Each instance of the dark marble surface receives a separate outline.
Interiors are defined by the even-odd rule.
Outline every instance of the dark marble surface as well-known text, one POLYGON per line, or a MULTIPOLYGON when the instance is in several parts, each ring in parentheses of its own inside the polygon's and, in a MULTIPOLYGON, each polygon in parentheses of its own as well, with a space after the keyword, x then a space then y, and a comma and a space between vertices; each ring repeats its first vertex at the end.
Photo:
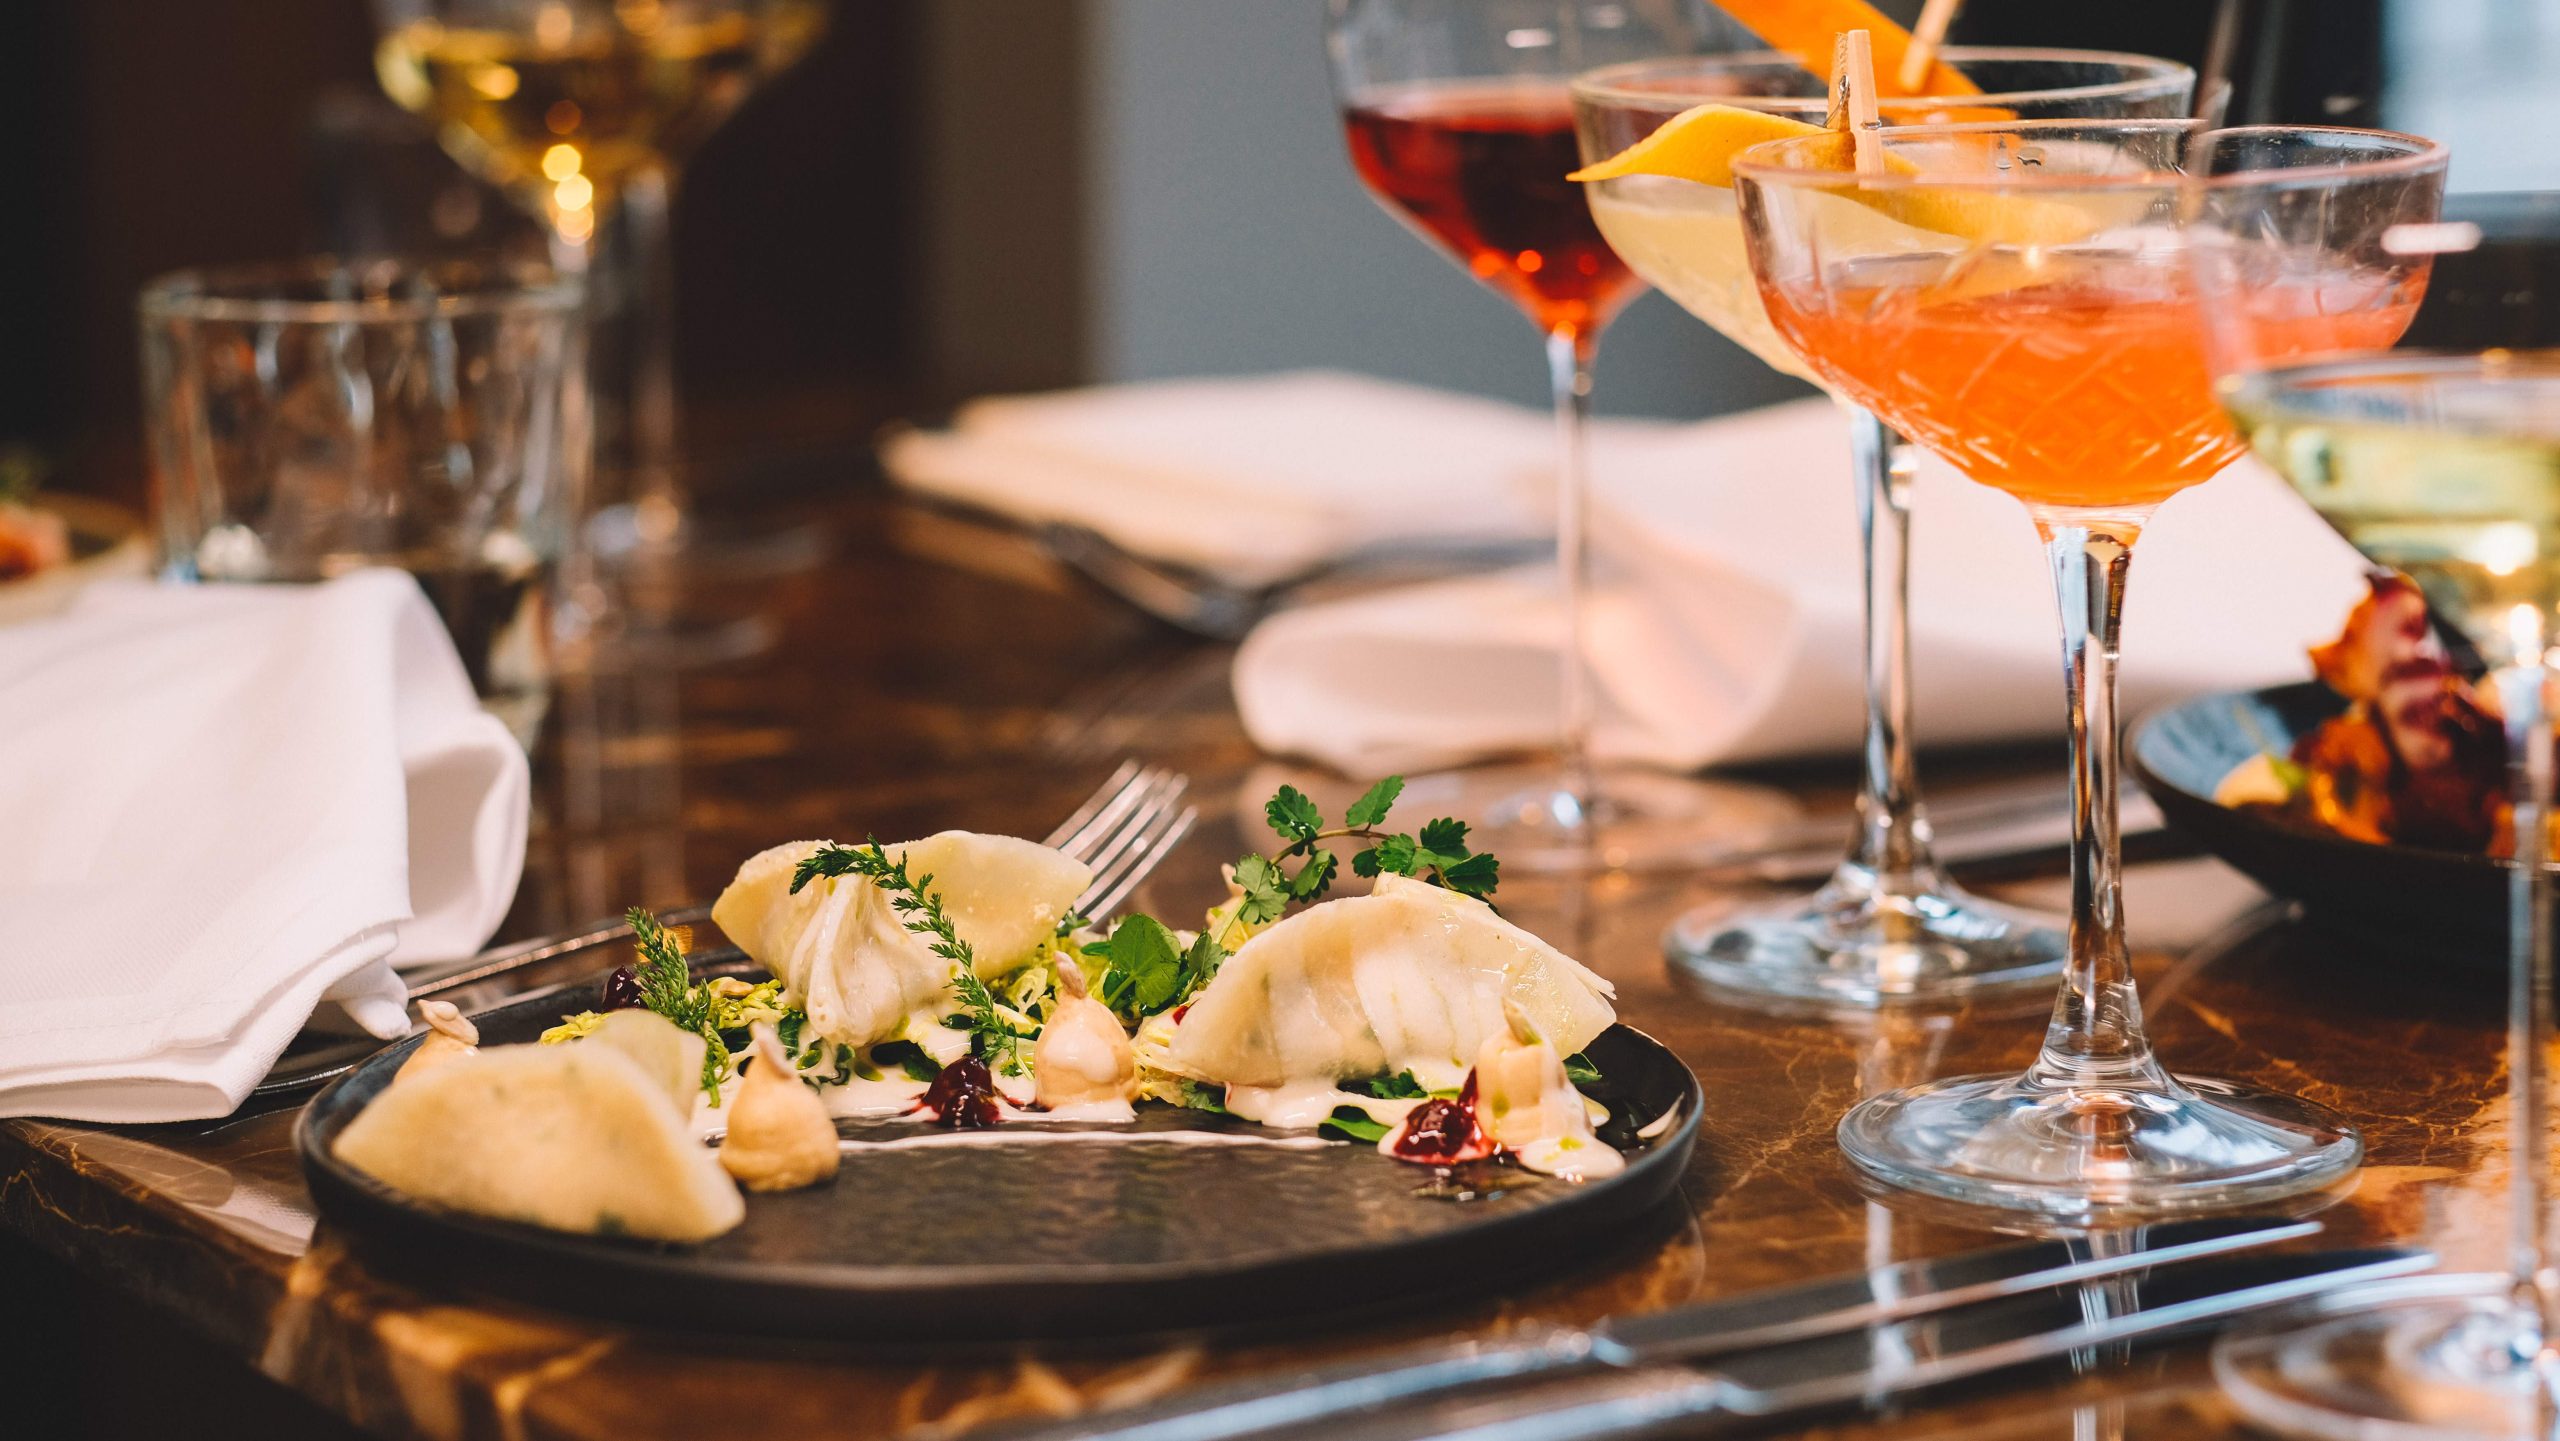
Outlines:
MULTIPOLYGON (((997 1417, 1069 1413, 1155 1395, 1198 1379, 1451 1334, 1494 1335, 1529 1320, 1578 1321, 1985 1242, 1966 1220, 1877 1205, 1854 1184, 1831 1141, 1837 1115, 1864 1090, 1950 1072, 2018 1067, 2033 1049, 2039 1014, 1962 1012, 1843 1025, 1759 1015, 1710 1002, 1673 983, 1655 945, 1667 917, 1709 891, 1675 876, 1608 875, 1586 883, 1506 879, 1506 908, 1616 981, 1623 1018, 1666 1040, 1698 1071, 1712 1102, 1683 1196, 1685 1213, 1582 1271, 1484 1303, 1284 1344, 1162 1345, 1123 1355, 943 1354, 687 1344, 385 1279, 313 1219, 291 1150, 289 1109, 196 1126, 126 1129, 0 1122, 0 1226, 85 1281, 119 1288, 237 1362, 384 1436, 634 1438, 735 1430, 758 1435, 949 1435, 997 1417)), ((642 903, 664 907, 712 895, 742 857, 770 842, 811 834, 904 836, 952 826, 1039 834, 1126 752, 1182 765, 1196 777, 1211 820, 1143 900, 1173 913, 1203 904, 1237 842, 1235 798, 1265 795, 1273 776, 1241 736, 1223 685, 1228 652, 1168 635, 1052 576, 1025 550, 858 493, 822 512, 840 542, 832 563, 759 592, 783 639, 768 656, 699 672, 607 675, 565 688, 543 747, 535 855, 507 937, 537 935, 642 903)), ((2421 1237, 2457 1265, 2496 1265, 2505 1164, 2498 983, 2411 957, 2371 956, 2288 922, 2243 881, 2209 860, 2166 860, 2135 867, 2129 901, 2155 1035, 2173 1066, 2285 1087, 2337 1107, 2365 1127, 2372 1153, 2354 1188, 2325 1214, 2342 1237, 2421 1237)), ((2235 1429, 2192 1349, 2078 1377, 1995 1387, 1852 1431, 1993 1437, 2201 1436, 2235 1429)), ((1824 769, 1763 778, 1816 811, 1841 805, 1840 774, 1824 769)), ((2028 875, 2001 893, 2050 903, 2059 882, 2028 875)))

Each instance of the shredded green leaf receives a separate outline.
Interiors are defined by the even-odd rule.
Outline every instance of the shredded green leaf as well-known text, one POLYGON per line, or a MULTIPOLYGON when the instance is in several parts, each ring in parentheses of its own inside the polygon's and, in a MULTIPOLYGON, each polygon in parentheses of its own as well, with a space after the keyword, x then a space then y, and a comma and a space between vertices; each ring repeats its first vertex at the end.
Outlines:
POLYGON ((1376 1120, 1357 1107, 1339 1106, 1318 1125, 1319 1134, 1333 1133, 1355 1141, 1374 1144, 1388 1134, 1394 1128, 1376 1120))

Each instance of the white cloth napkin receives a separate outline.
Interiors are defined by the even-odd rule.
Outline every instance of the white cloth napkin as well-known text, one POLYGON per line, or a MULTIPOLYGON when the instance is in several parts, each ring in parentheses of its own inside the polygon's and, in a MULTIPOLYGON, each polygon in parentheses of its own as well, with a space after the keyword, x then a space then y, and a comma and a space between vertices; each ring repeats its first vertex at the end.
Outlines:
POLYGON ((1421 540, 1490 541, 1547 534, 1554 440, 1550 418, 1499 402, 1342 373, 1311 371, 1267 376, 1148 382, 972 402, 948 431, 899 433, 881 451, 891 476, 918 491, 1034 522, 1061 521, 1090 527, 1132 552, 1212 573, 1239 585, 1262 585, 1292 577, 1364 546, 1421 540))
POLYGON ((368 571, 312 587, 165 587, 120 581, 91 587, 64 615, 0 630, 0 993, 0 1114, 133 1123, 215 1117, 235 1109, 324 997, 384 1038, 406 1033, 405 992, 393 966, 474 953, 508 910, 522 868, 530 799, 526 758, 501 724, 481 710, 449 638, 414 581, 398 571, 368 571))
MULTIPOLYGON (((1861 593, 1846 422, 1827 401, 1803 401, 1682 428, 1618 424, 1595 435, 1595 547, 1604 577, 1593 606, 1589 657, 1603 702, 1594 745, 1604 757, 1678 769, 1852 750, 1861 736, 1861 593)), ((1563 626, 1550 570, 1528 569, 1414 586, 1280 613, 1251 634, 1234 664, 1234 688, 1248 732, 1267 751, 1317 758, 1355 776, 1425 768, 1550 742, 1558 720, 1557 649, 1563 626)), ((2333 634, 2361 589, 2362 561, 2269 473, 2246 461, 2165 505, 2136 551, 2125 616, 2123 676, 2127 713, 2197 691, 2275 683, 2308 673, 2302 647, 2333 634)), ((1914 504, 1912 604, 1917 736, 1928 745, 2058 734, 2063 724, 2058 623, 2041 547, 2022 506, 1931 459, 1923 463, 1914 504)))

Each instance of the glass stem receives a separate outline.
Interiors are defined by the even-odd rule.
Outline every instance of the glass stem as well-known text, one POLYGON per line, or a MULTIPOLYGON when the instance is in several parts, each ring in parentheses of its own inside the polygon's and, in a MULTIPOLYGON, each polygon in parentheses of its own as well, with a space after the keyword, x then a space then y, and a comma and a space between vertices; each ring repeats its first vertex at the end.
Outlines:
POLYGON ((661 165, 639 168, 622 186, 611 209, 577 232, 555 228, 550 245, 554 267, 584 278, 590 322, 589 369, 598 505, 628 504, 626 542, 662 547, 678 538, 686 511, 676 466, 677 440, 672 335, 671 172, 661 165))
POLYGON ((2167 1086, 2145 1035, 2122 919, 2118 799, 2120 734, 2117 707, 2119 624, 2130 560, 2142 517, 2057 511, 2035 516, 2047 550, 2062 622, 2072 784, 2071 911, 2068 966, 2041 1053, 2028 1074, 2028 1084, 2060 1088, 2096 1085, 2167 1086))
POLYGON ((2538 1322, 2532 1365, 2538 1377, 2537 1400, 2543 1411, 2537 1435, 2550 1435, 2560 1380, 2560 1279, 2552 1269, 2544 1234, 2550 1148, 2547 1128, 2548 1062, 2545 1046, 2552 1016, 2552 889, 2547 864, 2550 854, 2549 811, 2553 798, 2554 741, 2546 699, 2547 670, 2539 636, 2517 647, 2529 659, 2499 669, 2493 677, 2503 713, 2509 760, 2515 855, 2510 884, 2509 1113, 2510 1143, 2510 1259, 2515 1305, 2538 1322))
POLYGON ((1596 333, 1567 324, 1549 332, 1546 344, 1558 438, 1558 461, 1555 484, 1558 579, 1563 611, 1563 632, 1559 649, 1560 706, 1557 742, 1560 776, 1554 804, 1556 822, 1569 828, 1588 824, 1595 793, 1591 748, 1594 702, 1587 660, 1587 620, 1589 581, 1587 424, 1596 333))
POLYGON ((1897 895, 1918 895, 1938 888, 1929 849, 1929 832, 1917 785, 1913 740, 1908 588, 1910 502, 1917 457, 1907 442, 1870 412, 1849 406, 1864 573, 1865 729, 1863 789, 1858 802, 1862 825, 1854 859, 1876 876, 1879 889, 1897 895))
POLYGON ((673 356, 674 276, 672 245, 673 168, 663 162, 642 167, 627 181, 620 205, 631 287, 626 293, 628 337, 632 348, 630 377, 632 494, 642 540, 660 547, 677 541, 687 512, 678 467, 678 414, 673 356))

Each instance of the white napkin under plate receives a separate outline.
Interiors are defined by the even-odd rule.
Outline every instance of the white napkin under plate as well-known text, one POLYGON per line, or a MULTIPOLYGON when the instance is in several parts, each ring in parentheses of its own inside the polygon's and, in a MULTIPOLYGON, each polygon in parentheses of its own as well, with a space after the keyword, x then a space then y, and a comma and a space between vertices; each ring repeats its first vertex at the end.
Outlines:
POLYGON ((892 477, 917 491, 1033 522, 1061 521, 1089 527, 1130 551, 1252 587, 1288 579, 1362 547, 1410 541, 1493 542, 1548 533, 1554 439, 1549 417, 1499 402, 1343 373, 1312 371, 1265 376, 1145 382, 977 401, 963 408, 949 431, 905 431, 883 445, 882 460, 892 477))
POLYGON ((384 1038, 406 1033, 405 992, 394 965, 473 954, 504 917, 521 874, 530 802, 526 757, 501 724, 480 708, 450 639, 411 577, 397 571, 369 571, 310 587, 168 586, 113 581, 89 588, 65 614, 0 630, 0 1111, 2 1115, 146 1123, 221 1116, 236 1108, 323 999, 339 1000, 358 1023, 384 1038))
MULTIPOLYGON (((1594 435, 1595 548, 1604 578, 1593 600, 1589 653, 1603 704, 1594 743, 1602 757, 1678 769, 1852 750, 1861 736, 1861 595, 1846 421, 1827 401, 1803 401, 1680 428, 1618 424, 1594 435)), ((1563 627, 1550 567, 1405 587, 1280 613, 1251 634, 1234 664, 1234 688, 1248 732, 1266 751, 1317 758, 1355 776, 1427 768, 1550 743, 1558 719, 1557 649, 1563 627)), ((2248 461, 2164 505, 2135 553, 2123 630, 2126 713, 2199 691, 2274 683, 2308 674, 2303 647, 2333 634, 2362 588, 2363 562, 2269 473, 2248 461)), ((2042 548, 2021 504, 1929 459, 1922 464, 1914 504, 1912 608, 1917 734, 1926 745, 2004 740, 2059 733, 2064 722, 2058 625, 2042 548)))

